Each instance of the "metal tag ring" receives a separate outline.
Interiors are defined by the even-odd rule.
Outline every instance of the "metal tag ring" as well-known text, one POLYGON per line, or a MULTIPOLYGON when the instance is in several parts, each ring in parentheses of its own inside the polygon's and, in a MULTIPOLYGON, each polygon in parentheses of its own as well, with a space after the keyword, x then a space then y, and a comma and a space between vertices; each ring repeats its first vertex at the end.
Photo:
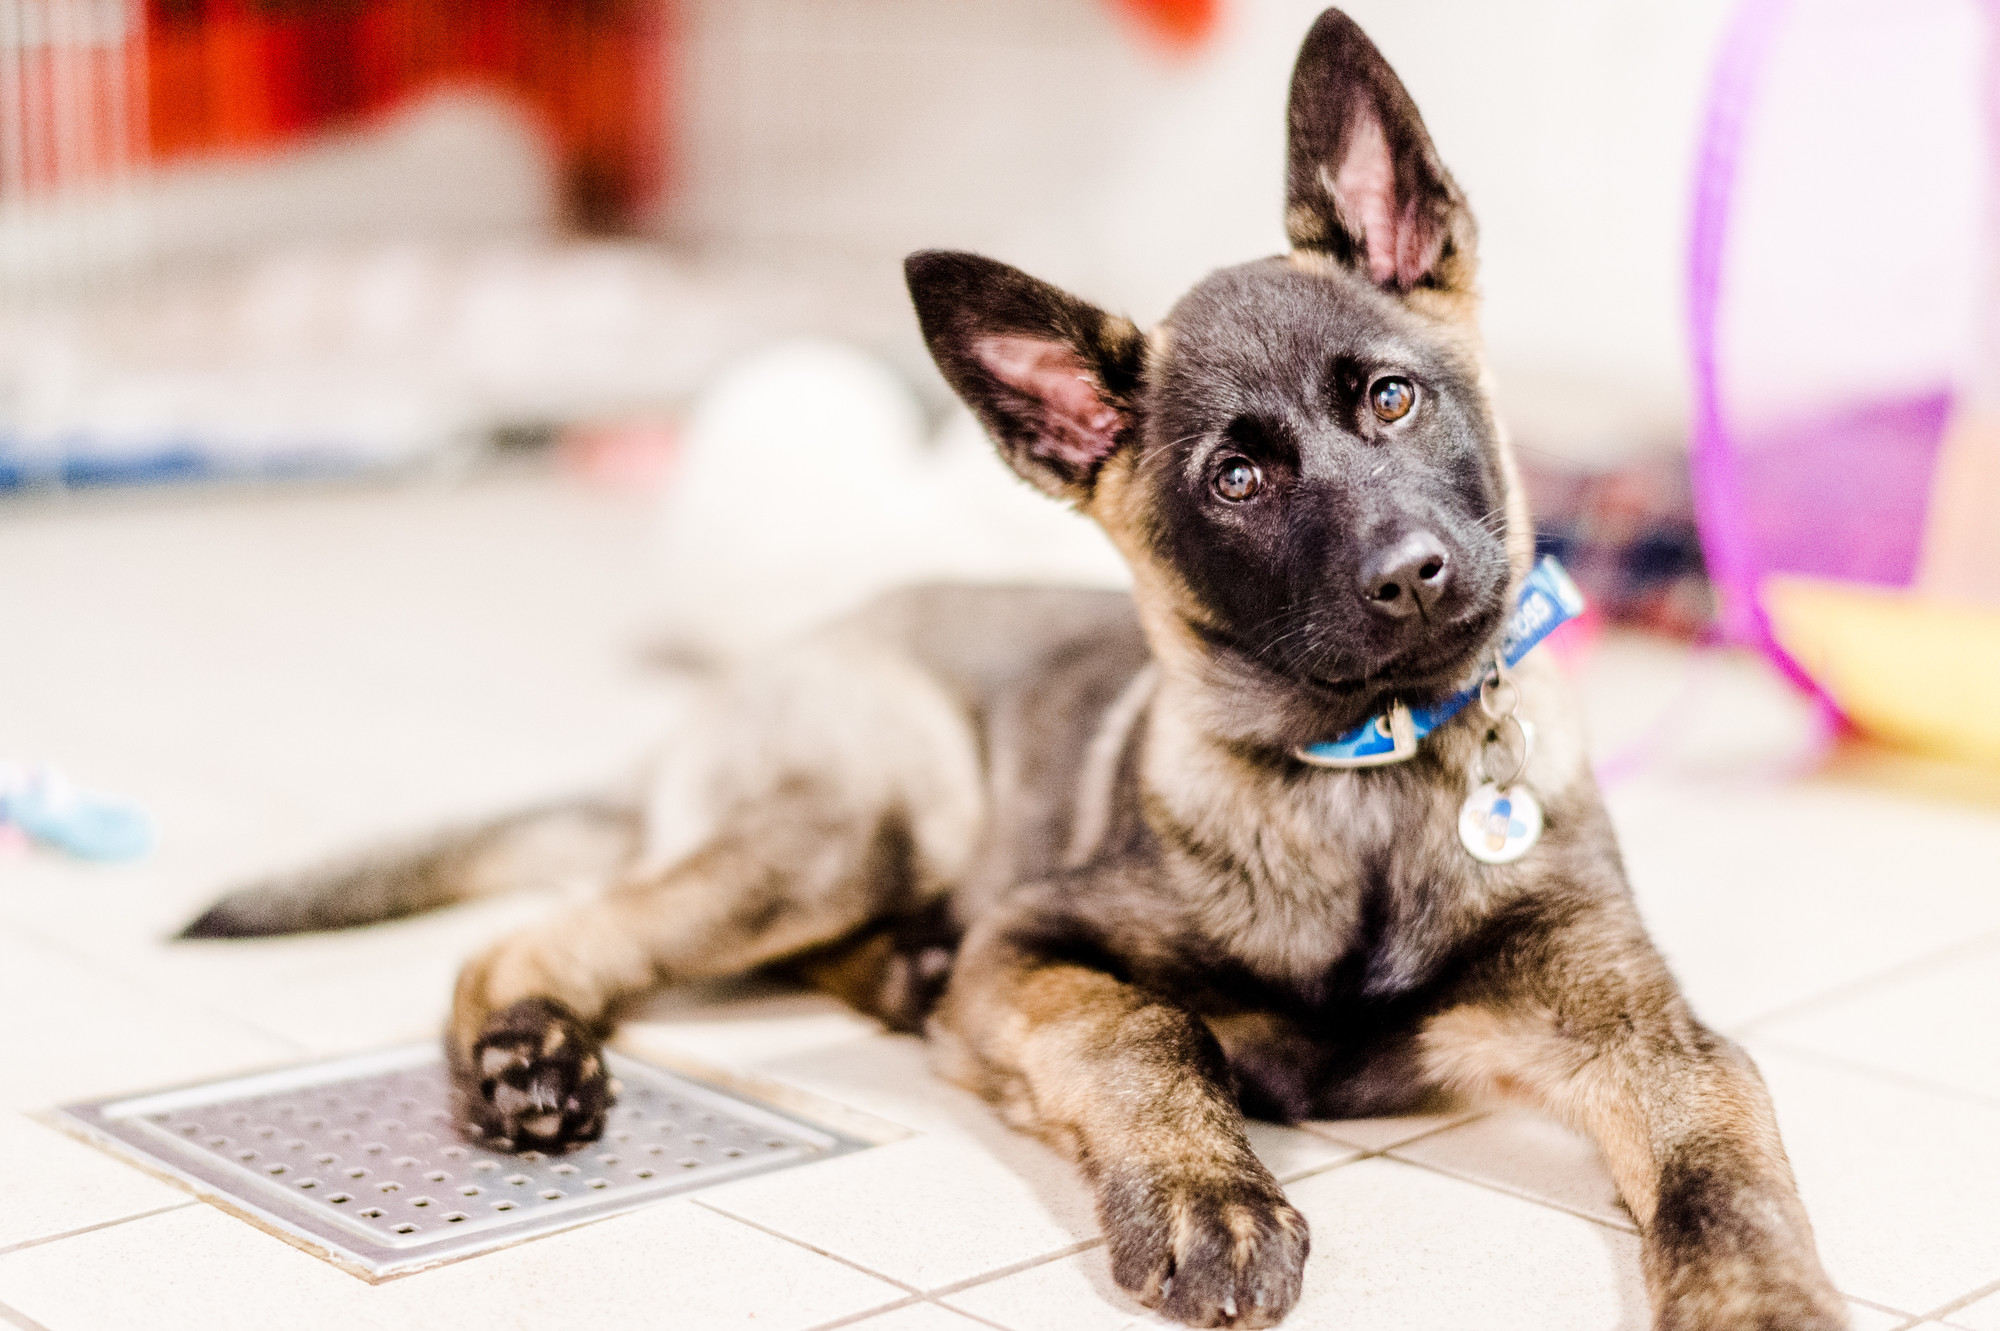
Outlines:
POLYGON ((1526 771, 1531 756, 1532 738, 1520 721, 1510 712, 1495 719, 1495 723, 1481 742, 1479 764, 1482 777, 1504 790, 1514 785, 1526 771), (1489 750, 1500 746, 1504 751, 1511 751, 1512 746, 1501 745, 1499 741, 1505 727, 1511 726, 1518 741, 1518 758, 1509 774, 1502 778, 1494 769, 1488 759, 1489 750))
POLYGON ((1511 718, 1519 706, 1520 691, 1510 674, 1497 665, 1481 684, 1478 699, 1482 710, 1491 722, 1498 723, 1511 718))

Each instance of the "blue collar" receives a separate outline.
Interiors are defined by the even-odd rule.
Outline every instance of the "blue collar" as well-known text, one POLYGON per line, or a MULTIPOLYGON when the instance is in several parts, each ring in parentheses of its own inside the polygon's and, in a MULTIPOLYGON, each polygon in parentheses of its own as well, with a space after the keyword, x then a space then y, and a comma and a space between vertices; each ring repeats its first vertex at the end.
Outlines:
MULTIPOLYGON (((1414 755, 1421 740, 1468 705, 1478 694, 1483 678, 1459 692, 1426 708, 1410 709, 1398 700, 1388 711, 1331 740, 1314 743, 1294 750, 1294 756, 1308 764, 1336 768, 1373 766, 1402 761, 1414 755)), ((1557 627, 1583 612, 1583 597, 1567 573, 1553 556, 1543 556, 1525 581, 1514 609, 1505 626, 1496 660, 1508 668, 1517 664, 1557 627)))

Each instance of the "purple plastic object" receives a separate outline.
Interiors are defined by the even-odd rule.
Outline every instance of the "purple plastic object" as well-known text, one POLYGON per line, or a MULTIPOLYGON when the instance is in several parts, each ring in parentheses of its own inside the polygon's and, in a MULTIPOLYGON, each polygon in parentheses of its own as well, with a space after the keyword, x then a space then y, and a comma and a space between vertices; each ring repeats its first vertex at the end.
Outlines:
POLYGON ((1698 157, 1689 270, 1689 308, 1694 395, 1691 448, 1692 489, 1709 572, 1721 599, 1723 631, 1731 638, 1777 651, 1756 592, 1759 575, 1746 522, 1738 449, 1730 433, 1722 399, 1718 351, 1723 265, 1740 151, 1768 57, 1790 5, 1788 0, 1745 0, 1728 28, 1712 79, 1698 157))
POLYGON ((1934 461, 1951 412, 1952 396, 1946 389, 1919 397, 1871 403, 1785 421, 1781 426, 1739 430, 1731 439, 1741 441, 1732 476, 1742 552, 1753 572, 1779 571, 1906 587, 1915 577, 1934 461), (1828 520, 1866 515, 1866 522, 1828 520))
MULTIPOLYGON (((1789 0, 1744 0, 1733 15, 1713 72, 1695 179, 1688 276, 1693 385, 1691 462, 1696 511, 1710 573, 1720 594, 1724 638, 1761 647, 1796 680, 1827 702, 1824 694, 1775 643, 1759 592, 1770 573, 1797 573, 1896 586, 1908 586, 1916 571, 1937 451, 1951 415, 1952 393, 1944 386, 1882 400, 1828 401, 1750 426, 1731 412, 1722 339, 1731 241, 1748 136, 1790 22, 1815 16, 1811 6, 1796 10, 1789 0)), ((1988 89, 1991 146, 2000 152, 2000 90, 1988 89)), ((1986 18, 2000 32, 2000 0, 1985 0, 1986 18)))

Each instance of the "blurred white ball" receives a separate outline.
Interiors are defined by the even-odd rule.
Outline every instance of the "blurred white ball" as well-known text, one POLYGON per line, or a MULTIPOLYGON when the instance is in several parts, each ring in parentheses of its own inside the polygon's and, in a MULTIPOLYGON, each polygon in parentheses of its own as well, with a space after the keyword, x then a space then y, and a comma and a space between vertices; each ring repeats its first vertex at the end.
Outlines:
POLYGON ((769 347, 727 368, 694 407, 661 518, 660 551, 674 633, 711 650, 739 653, 791 636, 890 587, 935 580, 1123 586, 1125 567, 1095 525, 1034 491, 1003 466, 968 413, 955 412, 937 443, 927 442, 923 409, 905 381, 884 363, 852 346, 798 339, 769 347))

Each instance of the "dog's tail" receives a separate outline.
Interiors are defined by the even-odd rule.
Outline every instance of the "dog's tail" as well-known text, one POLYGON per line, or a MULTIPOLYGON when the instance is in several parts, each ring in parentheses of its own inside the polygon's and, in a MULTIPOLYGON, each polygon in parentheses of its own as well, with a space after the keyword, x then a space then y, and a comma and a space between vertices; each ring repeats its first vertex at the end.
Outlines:
POLYGON ((546 805, 419 842, 383 848, 320 868, 266 879, 227 894, 180 932, 182 939, 241 938, 342 929, 404 917, 487 896, 546 887, 594 887, 609 883, 637 853, 641 834, 641 813, 636 806, 604 799, 546 805))

